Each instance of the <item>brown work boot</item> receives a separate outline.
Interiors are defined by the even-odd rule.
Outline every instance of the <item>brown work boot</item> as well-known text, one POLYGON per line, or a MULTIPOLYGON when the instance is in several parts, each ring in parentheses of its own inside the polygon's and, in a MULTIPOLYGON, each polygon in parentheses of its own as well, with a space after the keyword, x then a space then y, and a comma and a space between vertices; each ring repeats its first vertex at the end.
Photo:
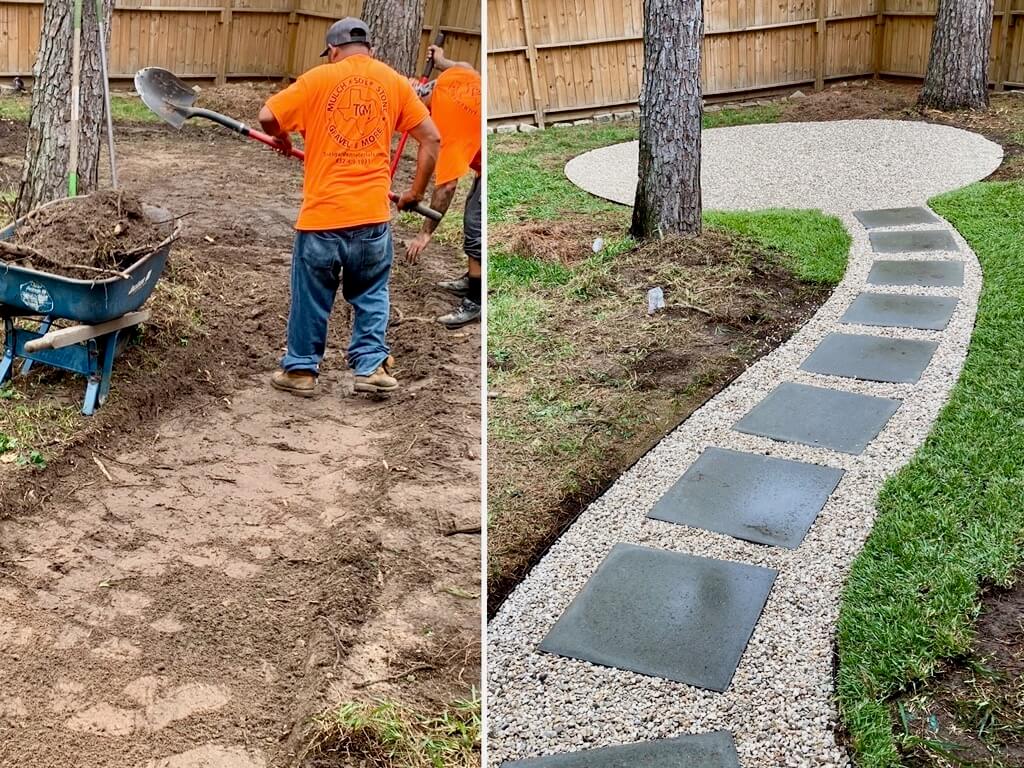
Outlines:
POLYGON ((354 391, 359 392, 366 392, 377 393, 394 391, 398 388, 399 384, 397 380, 387 372, 385 365, 381 365, 373 374, 366 376, 355 375, 354 391))
POLYGON ((293 395, 303 397, 311 397, 316 393, 317 379, 316 375, 310 371, 290 371, 278 370, 271 376, 271 385, 276 389, 287 392, 293 395))

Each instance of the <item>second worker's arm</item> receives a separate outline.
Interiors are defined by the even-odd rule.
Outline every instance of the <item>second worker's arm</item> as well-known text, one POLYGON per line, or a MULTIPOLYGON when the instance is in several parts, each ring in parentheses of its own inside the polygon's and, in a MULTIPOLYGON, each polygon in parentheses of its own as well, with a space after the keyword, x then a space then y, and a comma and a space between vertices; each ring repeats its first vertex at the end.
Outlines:
MULTIPOLYGON (((414 264, 430 242, 433 233, 438 227, 440 222, 425 218, 420 231, 414 240, 409 243, 406 254, 407 263, 414 264)), ((448 211, 456 193, 459 181, 456 179, 435 187, 431 199, 431 207, 443 215, 448 211)))

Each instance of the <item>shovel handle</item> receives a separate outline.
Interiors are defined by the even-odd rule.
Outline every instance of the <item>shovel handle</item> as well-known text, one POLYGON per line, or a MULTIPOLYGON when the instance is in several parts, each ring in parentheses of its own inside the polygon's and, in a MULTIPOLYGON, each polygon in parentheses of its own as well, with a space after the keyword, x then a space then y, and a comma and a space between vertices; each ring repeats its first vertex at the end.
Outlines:
MULTIPOLYGON (((210 120, 241 135, 265 144, 280 151, 281 145, 277 139, 259 131, 253 129, 244 123, 226 115, 209 110, 196 108, 189 110, 189 117, 199 117, 210 120)), ((293 147, 289 154, 303 161, 305 156, 303 151, 293 147)))
MULTIPOLYGON (((392 179, 396 172, 399 161, 402 155, 409 136, 409 132, 403 132, 392 161, 390 171, 392 179)), ((424 68, 419 80, 420 84, 424 84, 428 81, 434 66, 434 59, 432 53, 428 53, 425 63, 424 68)), ((436 36, 433 44, 439 48, 443 45, 445 37, 445 31, 439 31, 436 36)))
MULTIPOLYGON (((443 214, 431 208, 424 203, 420 202, 405 209, 413 212, 439 223, 443 219, 443 214)), ((399 196, 393 192, 389 192, 389 199, 393 202, 398 202, 399 196)))
MULTIPOLYGON (((247 132, 243 134, 250 138, 265 144, 276 150, 280 150, 281 146, 279 141, 275 138, 264 133, 246 127, 247 132)), ((298 159, 304 161, 305 157, 304 151, 291 146, 289 155, 298 159)))
MULTIPOLYGON (((425 63, 423 73, 421 74, 420 81, 421 84, 426 83, 432 72, 434 65, 434 58, 432 53, 428 53, 425 63)), ((432 44, 437 47, 443 46, 445 35, 445 31, 439 31, 432 44)))

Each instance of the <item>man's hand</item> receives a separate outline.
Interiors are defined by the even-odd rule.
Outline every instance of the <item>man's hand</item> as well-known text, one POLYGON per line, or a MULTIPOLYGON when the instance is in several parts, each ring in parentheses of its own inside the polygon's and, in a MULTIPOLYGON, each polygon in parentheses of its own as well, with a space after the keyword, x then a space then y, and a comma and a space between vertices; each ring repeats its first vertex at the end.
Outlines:
POLYGON ((433 55, 433 59, 434 67, 440 71, 444 71, 451 68, 463 68, 475 70, 474 66, 470 62, 455 61, 448 59, 445 55, 443 47, 433 45, 428 46, 428 56, 433 55))
POLYGON ((431 235, 427 233, 421 232, 408 244, 406 254, 406 262, 413 265, 417 263, 419 257, 427 247, 431 239, 431 235))
POLYGON ((290 156, 293 148, 290 136, 286 132, 273 137, 276 139, 277 145, 273 149, 281 154, 285 156, 290 156))
POLYGON ((450 63, 445 56, 443 47, 431 44, 428 48, 427 56, 433 61, 433 66, 440 71, 446 70, 450 65, 450 63))
POLYGON ((412 206, 422 201, 423 197, 424 196, 415 194, 411 189, 402 193, 396 202, 396 207, 401 211, 407 210, 412 206))

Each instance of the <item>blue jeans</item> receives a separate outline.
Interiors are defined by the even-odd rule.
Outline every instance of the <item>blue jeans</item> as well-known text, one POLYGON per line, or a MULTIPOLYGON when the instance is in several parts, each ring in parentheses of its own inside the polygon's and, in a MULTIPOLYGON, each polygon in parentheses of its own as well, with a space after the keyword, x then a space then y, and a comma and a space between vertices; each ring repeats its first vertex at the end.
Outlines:
POLYGON ((389 356, 386 335, 390 312, 389 280, 393 257, 391 229, 387 223, 329 231, 297 231, 294 243, 291 276, 291 304, 287 327, 287 351, 280 364, 285 371, 310 371, 317 373, 325 350, 328 322, 339 286, 345 299, 355 309, 348 354, 348 365, 358 375, 371 375, 389 356))

